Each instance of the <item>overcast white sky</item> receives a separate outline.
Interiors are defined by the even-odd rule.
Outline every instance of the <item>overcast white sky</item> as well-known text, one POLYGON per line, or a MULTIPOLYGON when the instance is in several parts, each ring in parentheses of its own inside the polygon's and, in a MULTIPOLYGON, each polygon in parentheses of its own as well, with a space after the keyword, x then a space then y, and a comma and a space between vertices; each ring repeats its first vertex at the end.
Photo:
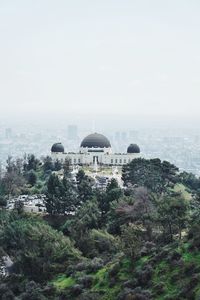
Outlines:
POLYGON ((63 114, 64 113, 104 113, 138 115, 142 114, 149 115, 163 114, 184 115, 191 114, 200 115, 200 0, 57 0, 0 0, 0 107, 1 113, 40 112, 63 114))

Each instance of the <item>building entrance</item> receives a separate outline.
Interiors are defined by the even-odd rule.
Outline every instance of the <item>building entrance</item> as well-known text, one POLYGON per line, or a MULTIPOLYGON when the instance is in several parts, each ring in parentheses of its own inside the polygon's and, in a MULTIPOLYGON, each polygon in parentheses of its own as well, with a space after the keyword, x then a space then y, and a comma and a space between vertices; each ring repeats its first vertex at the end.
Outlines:
POLYGON ((93 164, 96 163, 98 164, 99 163, 98 158, 98 156, 93 156, 93 164))

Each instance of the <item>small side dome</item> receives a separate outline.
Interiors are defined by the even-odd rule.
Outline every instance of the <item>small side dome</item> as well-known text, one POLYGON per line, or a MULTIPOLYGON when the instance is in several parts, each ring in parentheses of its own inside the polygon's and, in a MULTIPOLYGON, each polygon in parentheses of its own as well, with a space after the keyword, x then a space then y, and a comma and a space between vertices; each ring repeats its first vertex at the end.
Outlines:
POLYGON ((136 144, 130 144, 128 148, 127 149, 127 153, 129 154, 140 153, 140 149, 138 145, 136 144))
POLYGON ((59 152, 64 153, 64 146, 60 143, 57 143, 53 144, 53 145, 51 149, 51 152, 55 152, 58 153, 59 152))

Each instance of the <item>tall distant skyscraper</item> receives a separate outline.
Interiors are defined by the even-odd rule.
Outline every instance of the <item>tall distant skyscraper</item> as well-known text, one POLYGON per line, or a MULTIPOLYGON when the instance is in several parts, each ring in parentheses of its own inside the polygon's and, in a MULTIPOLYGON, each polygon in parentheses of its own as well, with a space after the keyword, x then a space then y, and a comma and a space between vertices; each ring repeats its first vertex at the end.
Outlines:
POLYGON ((69 140, 76 140, 78 136, 78 130, 76 125, 70 125, 69 124, 68 129, 67 135, 69 140))
POLYGON ((5 135, 6 139, 11 139, 12 137, 12 129, 10 128, 6 128, 5 131, 5 135))
POLYGON ((122 142, 123 140, 124 142, 127 138, 127 133, 126 132, 122 132, 121 135, 122 142))

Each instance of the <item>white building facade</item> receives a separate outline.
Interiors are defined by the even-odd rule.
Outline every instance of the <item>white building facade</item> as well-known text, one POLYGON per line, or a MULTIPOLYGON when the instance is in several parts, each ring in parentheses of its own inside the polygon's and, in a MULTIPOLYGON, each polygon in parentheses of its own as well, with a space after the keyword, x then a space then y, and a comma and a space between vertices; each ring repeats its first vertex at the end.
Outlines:
POLYGON ((140 148, 135 144, 130 144, 127 149, 127 153, 112 153, 112 150, 110 142, 104 135, 97 133, 93 133, 84 138, 81 143, 80 148, 78 153, 73 153, 71 152, 65 153, 63 145, 60 143, 56 143, 52 146, 51 150, 51 154, 53 161, 58 160, 64 162, 67 158, 71 165, 94 165, 95 163, 99 165, 116 166, 124 165, 130 162, 136 158, 141 157, 140 148))

